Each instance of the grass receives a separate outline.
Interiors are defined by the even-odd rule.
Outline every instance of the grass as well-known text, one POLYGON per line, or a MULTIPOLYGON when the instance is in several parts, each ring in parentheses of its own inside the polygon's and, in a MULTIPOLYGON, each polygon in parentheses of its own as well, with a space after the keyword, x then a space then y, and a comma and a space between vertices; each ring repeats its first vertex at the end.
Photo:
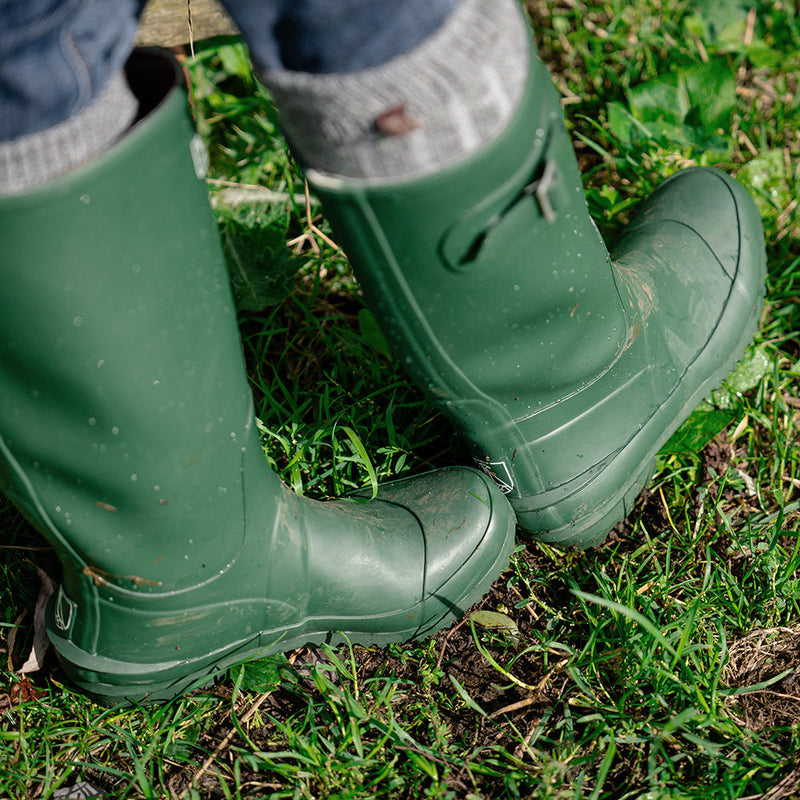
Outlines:
MULTIPOLYGON (((53 660, 27 682, 4 668, 2 681, 9 694, 0 723, 0 796, 48 798, 60 787, 89 782, 117 798, 378 798, 767 798, 800 797, 800 688, 794 675, 800 666, 800 478, 796 442, 800 420, 800 210, 793 189, 800 178, 800 19, 786 2, 655 0, 531 0, 528 5, 543 57, 560 88, 593 216, 612 240, 637 202, 668 175, 689 164, 715 164, 742 180, 759 202, 768 238, 768 296, 758 336, 743 365, 661 451, 657 474, 629 517, 602 546, 583 553, 520 540, 512 563, 477 615, 433 639, 397 647, 303 651, 234 668, 224 683, 164 705, 129 709, 98 708, 64 684, 53 660)), ((391 357, 317 208, 306 214, 302 183, 279 139, 272 104, 253 78, 242 46, 230 41, 199 46, 191 70, 195 115, 212 154, 212 193, 240 306, 243 342, 268 456, 284 480, 296 490, 320 498, 419 469, 466 460, 466 452, 391 357), (262 187, 243 196, 240 185, 262 187)), ((5 643, 15 630, 15 659, 29 648, 38 580, 32 561, 56 574, 54 557, 6 504, 0 508, 0 625, 5 643)))

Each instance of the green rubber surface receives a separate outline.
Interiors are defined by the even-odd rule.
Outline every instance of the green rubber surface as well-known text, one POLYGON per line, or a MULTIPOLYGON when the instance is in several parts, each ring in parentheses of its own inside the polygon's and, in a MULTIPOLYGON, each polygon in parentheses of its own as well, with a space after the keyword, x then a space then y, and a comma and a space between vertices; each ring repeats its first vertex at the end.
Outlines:
POLYGON ((472 468, 454 467, 381 485, 374 501, 357 497, 321 503, 291 494, 269 467, 257 432, 226 269, 203 181, 198 179, 192 154, 197 146, 173 63, 156 53, 143 53, 130 64, 129 81, 143 102, 144 116, 109 152, 42 188, 0 200, 0 332, 4 356, 0 364, 0 486, 57 550, 63 568, 62 585, 48 607, 47 628, 65 673, 79 688, 106 702, 164 699, 211 680, 235 661, 348 635, 353 642, 382 644, 427 635, 464 614, 506 566, 514 543, 515 513, 491 479, 472 468))

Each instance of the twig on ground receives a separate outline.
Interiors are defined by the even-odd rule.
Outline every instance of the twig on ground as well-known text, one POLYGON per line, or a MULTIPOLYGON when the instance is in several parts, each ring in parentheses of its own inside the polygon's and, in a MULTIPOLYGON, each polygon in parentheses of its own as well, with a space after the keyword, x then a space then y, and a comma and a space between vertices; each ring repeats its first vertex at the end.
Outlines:
POLYGON ((562 670, 565 665, 569 662, 570 658, 565 658, 560 661, 549 671, 541 678, 534 688, 534 692, 528 697, 499 709, 489 714, 489 719, 494 719, 504 714, 512 712, 531 705, 537 702, 545 685, 554 674, 562 670))
POLYGON ((212 186, 224 187, 211 201, 213 207, 220 205, 231 208, 259 202, 274 203, 292 202, 301 203, 306 203, 306 195, 272 190, 263 186, 252 184, 246 184, 215 178, 206 178, 206 183, 212 186))
POLYGON ((318 254, 320 250, 315 237, 318 237, 336 251, 340 251, 339 246, 325 234, 315 225, 315 221, 321 217, 312 217, 311 210, 311 198, 307 181, 305 183, 305 201, 306 207, 305 211, 306 221, 308 228, 303 234, 287 242, 287 245, 294 248, 293 253, 300 254, 304 249, 306 244, 309 244, 314 253, 318 254))
POLYGON ((465 624, 466 618, 462 620, 446 634, 437 662, 436 667, 437 671, 440 668, 443 661, 445 651, 450 639, 455 633, 455 632, 465 624))

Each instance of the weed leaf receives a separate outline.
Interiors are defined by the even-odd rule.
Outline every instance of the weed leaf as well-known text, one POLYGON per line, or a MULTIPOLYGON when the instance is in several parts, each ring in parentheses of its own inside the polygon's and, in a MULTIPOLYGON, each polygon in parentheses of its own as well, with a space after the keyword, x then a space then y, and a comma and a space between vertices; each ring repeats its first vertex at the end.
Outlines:
POLYGON ((487 629, 492 630, 501 631, 514 643, 519 642, 519 630, 514 620, 504 613, 491 611, 482 610, 474 612, 471 616, 472 621, 476 624, 487 629))
POLYGON ((280 686, 283 671, 289 662, 283 653, 245 663, 241 666, 242 674, 240 686, 241 690, 261 693, 275 690, 280 686))
POLYGON ((448 675, 457 692, 466 705, 484 717, 488 717, 487 712, 475 701, 471 697, 457 679, 453 675, 449 674, 448 675))
POLYGON ((707 63, 699 64, 660 76, 627 91, 628 109, 615 101, 607 105, 609 127, 621 145, 629 149, 639 142, 648 139, 662 146, 689 146, 700 152, 712 151, 726 154, 732 147, 730 130, 736 99, 736 83, 726 59, 716 59, 707 63))
POLYGON ((359 311, 358 315, 359 331, 361 336, 375 351, 388 358, 391 358, 391 351, 387 340, 380 328, 374 315, 369 309, 364 308, 359 311))
POLYGON ((696 408, 672 435, 659 451, 660 456, 688 453, 699 453, 708 443, 731 423, 734 418, 732 411, 717 408, 705 402, 696 408))
POLYGON ((762 215, 767 218, 773 217, 790 203, 792 199, 792 191, 785 163, 784 151, 779 149, 772 149, 751 160, 739 171, 737 178, 748 186, 762 215))
POLYGON ((234 295, 239 309, 258 311, 285 298, 291 287, 292 279, 301 263, 286 246, 289 218, 284 208, 272 208, 263 203, 249 205, 233 207, 217 206, 217 214, 234 295))

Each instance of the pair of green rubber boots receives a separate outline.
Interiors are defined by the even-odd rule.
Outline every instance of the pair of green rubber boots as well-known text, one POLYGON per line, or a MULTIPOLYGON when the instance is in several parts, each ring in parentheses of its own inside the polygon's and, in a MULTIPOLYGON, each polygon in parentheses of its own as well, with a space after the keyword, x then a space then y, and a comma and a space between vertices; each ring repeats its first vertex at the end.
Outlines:
POLYGON ((689 170, 668 181, 641 207, 610 259, 589 215, 554 89, 543 66, 533 58, 527 90, 507 130, 480 151, 429 178, 376 185, 308 173, 397 356, 470 444, 480 470, 458 466, 389 483, 370 502, 358 498, 319 503, 288 492, 268 466, 257 433, 228 282, 204 186, 192 164, 193 137, 173 63, 152 52, 131 59, 128 78, 141 103, 140 121, 109 152, 40 189, 0 199, 2 306, 0 313, 0 479, 3 489, 56 549, 63 567, 63 583, 48 608, 47 627, 65 672, 83 690, 107 702, 165 699, 208 681, 234 662, 312 642, 388 643, 430 634, 459 616, 482 596, 510 559, 516 523, 543 540, 585 546, 596 543, 624 516, 649 476, 656 450, 698 401, 726 375, 751 338, 760 309, 764 274, 764 238, 754 205, 739 184, 712 170, 689 170))

